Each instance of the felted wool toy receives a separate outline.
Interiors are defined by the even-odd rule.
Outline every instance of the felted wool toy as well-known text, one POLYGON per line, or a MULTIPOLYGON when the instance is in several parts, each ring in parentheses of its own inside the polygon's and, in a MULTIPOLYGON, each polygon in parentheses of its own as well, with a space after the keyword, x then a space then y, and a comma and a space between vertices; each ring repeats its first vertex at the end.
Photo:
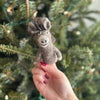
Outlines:
POLYGON ((39 62, 42 56, 42 58, 43 62, 47 64, 53 64, 57 62, 57 61, 62 59, 62 55, 60 51, 55 47, 53 43, 55 42, 55 39, 53 35, 50 31, 51 27, 51 24, 48 18, 45 18, 39 17, 34 19, 30 22, 29 23, 28 28, 28 32, 32 34, 35 40, 39 47, 39 50, 36 57, 36 61, 34 62, 39 62))

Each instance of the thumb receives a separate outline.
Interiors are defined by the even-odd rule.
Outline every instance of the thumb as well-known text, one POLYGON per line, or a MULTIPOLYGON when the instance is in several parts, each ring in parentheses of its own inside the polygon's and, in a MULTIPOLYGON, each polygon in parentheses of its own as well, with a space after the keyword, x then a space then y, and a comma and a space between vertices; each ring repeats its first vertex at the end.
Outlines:
POLYGON ((62 72, 57 68, 56 64, 53 64, 47 65, 42 62, 40 62, 41 64, 41 68, 46 72, 51 75, 56 76, 54 77, 59 77, 59 74, 60 76, 62 72))

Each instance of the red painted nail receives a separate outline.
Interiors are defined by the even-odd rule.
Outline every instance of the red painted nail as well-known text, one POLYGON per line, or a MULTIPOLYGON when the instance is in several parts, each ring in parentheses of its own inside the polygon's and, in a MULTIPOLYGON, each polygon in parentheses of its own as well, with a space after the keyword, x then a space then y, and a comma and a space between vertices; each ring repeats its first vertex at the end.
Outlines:
POLYGON ((50 77, 46 74, 45 75, 45 76, 48 80, 50 77))
POLYGON ((46 84, 46 81, 43 81, 44 84, 46 84))
POLYGON ((41 65, 46 66, 48 64, 43 63, 45 62, 41 62, 40 61, 41 65))

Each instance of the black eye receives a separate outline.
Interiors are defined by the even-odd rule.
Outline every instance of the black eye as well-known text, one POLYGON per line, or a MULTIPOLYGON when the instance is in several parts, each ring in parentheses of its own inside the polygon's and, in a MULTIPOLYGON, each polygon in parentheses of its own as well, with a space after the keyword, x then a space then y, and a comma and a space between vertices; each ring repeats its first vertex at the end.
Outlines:
POLYGON ((40 33, 42 32, 38 32, 38 35, 42 34, 40 33))
POLYGON ((49 32, 45 32, 48 34, 49 34, 49 32))

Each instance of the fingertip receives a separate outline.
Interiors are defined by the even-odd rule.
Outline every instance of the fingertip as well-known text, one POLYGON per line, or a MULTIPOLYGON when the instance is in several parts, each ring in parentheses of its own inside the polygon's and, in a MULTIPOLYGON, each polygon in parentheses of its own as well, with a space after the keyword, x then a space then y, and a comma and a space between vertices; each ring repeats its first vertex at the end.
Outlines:
POLYGON ((40 67, 41 66, 40 62, 36 62, 35 66, 36 64, 36 67, 40 67))
POLYGON ((50 79, 49 75, 47 73, 44 75, 46 79, 50 79))
POLYGON ((39 63, 43 66, 47 66, 47 64, 43 62, 41 62, 39 63))
POLYGON ((48 67, 56 67, 56 64, 47 64, 49 65, 45 64, 47 63, 41 62, 40 61, 41 67, 47 68, 48 67))
POLYGON ((44 80, 43 83, 46 84, 48 83, 44 80))
POLYGON ((56 73, 54 72, 58 70, 57 69, 56 64, 52 64, 46 65, 46 66, 42 64, 41 66, 42 70, 43 70, 48 73, 52 74, 56 73))
POLYGON ((47 66, 48 65, 43 62, 40 62, 40 68, 45 72, 46 72, 47 66))
POLYGON ((52 69, 57 68, 56 65, 57 64, 52 64, 44 65, 46 64, 41 64, 41 67, 44 69, 52 69))
POLYGON ((47 71, 47 66, 45 66, 41 65, 41 69, 45 72, 47 71))
POLYGON ((36 69, 36 67, 33 67, 31 71, 33 75, 35 73, 36 69))

